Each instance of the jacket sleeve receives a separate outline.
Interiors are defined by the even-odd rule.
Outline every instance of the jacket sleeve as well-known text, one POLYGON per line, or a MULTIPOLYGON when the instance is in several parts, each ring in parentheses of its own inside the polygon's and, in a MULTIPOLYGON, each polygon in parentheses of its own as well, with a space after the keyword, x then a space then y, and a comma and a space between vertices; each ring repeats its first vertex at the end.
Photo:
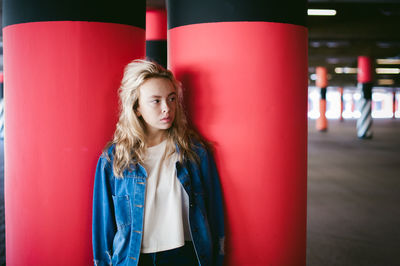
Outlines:
POLYGON ((214 259, 214 265, 223 265, 224 253, 225 236, 224 229, 224 218, 223 201, 221 188, 219 176, 215 161, 213 156, 211 152, 207 150, 204 150, 204 156, 200 156, 201 161, 200 162, 201 172, 206 185, 205 184, 206 202, 207 216, 209 221, 209 225, 213 235, 214 249, 215 258, 214 259))
POLYGON ((94 265, 112 265, 113 240, 117 230, 114 213, 114 209, 112 197, 112 172, 110 164, 102 155, 98 161, 95 176, 93 195, 92 232, 92 240, 94 265))

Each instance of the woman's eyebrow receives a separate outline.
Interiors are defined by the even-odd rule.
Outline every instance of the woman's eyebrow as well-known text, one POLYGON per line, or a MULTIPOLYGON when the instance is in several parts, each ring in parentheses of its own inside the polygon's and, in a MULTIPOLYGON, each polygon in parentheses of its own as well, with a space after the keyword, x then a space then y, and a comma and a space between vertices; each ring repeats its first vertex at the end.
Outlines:
MULTIPOLYGON (((153 95, 149 96, 149 98, 162 98, 162 96, 158 95, 153 95)), ((172 95, 176 95, 176 92, 172 92, 170 93, 169 93, 167 97, 170 97, 172 95)))

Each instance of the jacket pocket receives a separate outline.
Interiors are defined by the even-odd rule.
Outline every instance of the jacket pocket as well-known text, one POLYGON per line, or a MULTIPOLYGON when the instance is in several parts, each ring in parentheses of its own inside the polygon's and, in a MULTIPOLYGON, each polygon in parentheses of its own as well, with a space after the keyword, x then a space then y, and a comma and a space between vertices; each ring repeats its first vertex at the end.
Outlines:
POLYGON ((127 226, 131 224, 131 208, 130 199, 129 195, 123 195, 121 196, 112 196, 114 204, 115 210, 114 209, 115 214, 116 222, 118 229, 127 226))

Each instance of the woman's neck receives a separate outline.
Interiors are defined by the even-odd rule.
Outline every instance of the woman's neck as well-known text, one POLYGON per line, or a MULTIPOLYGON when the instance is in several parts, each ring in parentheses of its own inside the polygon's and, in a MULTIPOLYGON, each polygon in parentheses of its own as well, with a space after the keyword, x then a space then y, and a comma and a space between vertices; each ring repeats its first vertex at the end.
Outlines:
POLYGON ((147 147, 151 147, 159 144, 166 139, 167 136, 166 131, 163 131, 159 132, 151 134, 147 134, 146 140, 147 146, 147 147))

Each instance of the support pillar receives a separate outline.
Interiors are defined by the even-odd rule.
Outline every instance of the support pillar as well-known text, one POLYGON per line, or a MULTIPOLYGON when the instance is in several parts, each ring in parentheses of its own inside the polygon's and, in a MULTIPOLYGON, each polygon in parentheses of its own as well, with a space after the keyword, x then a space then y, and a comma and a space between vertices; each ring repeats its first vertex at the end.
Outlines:
POLYGON ((3 72, 0 72, 0 139, 4 139, 4 77, 3 72))
POLYGON ((358 138, 363 139, 369 139, 373 137, 372 128, 372 119, 371 112, 372 108, 371 104, 372 96, 372 89, 373 85, 372 80, 372 62, 370 57, 364 56, 358 56, 358 73, 357 77, 358 81, 358 85, 362 91, 362 97, 360 101, 360 111, 361 115, 357 122, 357 134, 358 138))
POLYGON ((253 1, 235 0, 231 1, 213 0, 196 1, 180 0, 168 0, 168 54, 169 66, 183 84, 190 119, 204 137, 214 143, 216 160, 221 178, 226 213, 226 265, 305 265, 306 251, 306 203, 307 181, 307 73, 307 30, 305 26, 306 10, 306 1, 253 1))
POLYGON ((328 83, 327 80, 327 69, 324 67, 317 67, 316 70, 317 79, 316 82, 316 86, 320 88, 320 96, 321 94, 320 103, 320 115, 316 122, 316 129, 319 131, 323 132, 327 131, 328 127, 328 122, 326 116, 326 95, 328 83))
POLYGON ((118 91, 125 64, 136 58, 143 58, 145 54, 145 1, 125 1, 113 2, 78 0, 63 1, 27 0, 3 0, 3 10, 4 70, 6 74, 5 93, 6 103, 5 110, 5 183, 6 253, 7 265, 93 265, 91 239, 92 193, 96 162, 106 142, 111 139, 118 117, 118 91))
POLYGON ((396 88, 393 88, 393 93, 392 91, 393 95, 393 114, 392 118, 395 119, 396 117, 397 104, 396 97, 396 88))
POLYGON ((155 61, 165 67, 167 67, 167 17, 166 10, 162 9, 149 9, 146 13, 146 56, 147 58, 155 61))
POLYGON ((340 88, 338 89, 340 94, 340 112, 339 121, 342 122, 344 121, 343 116, 344 107, 343 92, 344 92, 342 87, 338 87, 340 88))

